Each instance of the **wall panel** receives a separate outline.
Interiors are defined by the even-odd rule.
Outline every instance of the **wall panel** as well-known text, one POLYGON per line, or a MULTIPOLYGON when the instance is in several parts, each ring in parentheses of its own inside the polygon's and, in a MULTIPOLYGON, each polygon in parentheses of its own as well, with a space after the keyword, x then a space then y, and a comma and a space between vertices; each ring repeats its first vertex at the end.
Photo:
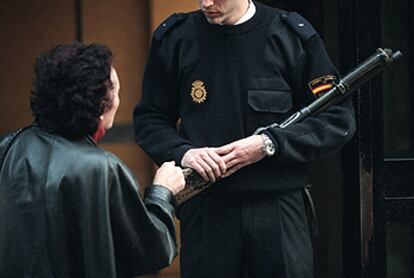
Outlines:
POLYGON ((115 58, 114 62, 121 82, 121 105, 116 118, 116 123, 130 123, 132 120, 132 111, 139 98, 142 78, 145 62, 147 56, 149 32, 148 27, 148 6, 147 1, 123 0, 124 1, 101 0, 83 0, 81 8, 82 12, 82 30, 84 42, 100 42, 108 45, 113 51, 115 58))
POLYGON ((198 5, 196 0, 151 0, 150 3, 151 25, 151 30, 155 30, 156 27, 165 19, 173 13, 180 12, 186 12, 196 10, 198 9, 198 5))
POLYGON ((81 3, 82 40, 87 43, 97 42, 106 44, 112 49, 114 56, 114 66, 117 70, 120 81, 120 95, 121 103, 116 116, 114 128, 107 133, 113 138, 109 140, 105 140, 99 145, 105 149, 110 150, 125 160, 128 166, 135 172, 142 187, 146 186, 151 182, 153 173, 151 160, 134 144, 133 139, 132 113, 135 106, 139 99, 142 79, 148 48, 149 29, 148 26, 148 6, 147 1, 123 0, 125 1, 97 0, 83 0, 81 3), (123 134, 120 130, 127 130, 123 134), (131 135, 126 137, 125 133, 131 135))
POLYGON ((2 84, 0 107, 0 134, 31 123, 32 120, 29 102, 30 91, 32 86, 32 74, 34 61, 40 52, 50 48, 58 43, 72 41, 75 39, 74 8, 73 1, 53 1, 41 0, 33 1, 11 0, 4 0, 1 5, 0 14, 0 84, 2 84))

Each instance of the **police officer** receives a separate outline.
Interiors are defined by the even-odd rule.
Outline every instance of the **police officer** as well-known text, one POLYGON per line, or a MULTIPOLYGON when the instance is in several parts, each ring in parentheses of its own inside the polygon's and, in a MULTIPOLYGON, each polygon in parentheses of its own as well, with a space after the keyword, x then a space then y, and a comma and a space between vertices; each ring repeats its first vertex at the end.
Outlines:
POLYGON ((143 82, 142 97, 134 112, 136 141, 158 164, 172 159, 181 166, 194 168, 204 179, 217 182, 208 189, 184 203, 180 208, 181 230, 181 277, 190 277, 313 277, 313 256, 301 191, 307 183, 307 163, 336 153, 352 136, 356 127, 351 100, 347 99, 324 112, 283 129, 269 128, 256 135, 252 135, 257 128, 278 122, 330 89, 339 77, 328 56, 321 38, 310 24, 297 13, 290 13, 248 0, 199 0, 200 11, 172 15, 155 31, 143 82))

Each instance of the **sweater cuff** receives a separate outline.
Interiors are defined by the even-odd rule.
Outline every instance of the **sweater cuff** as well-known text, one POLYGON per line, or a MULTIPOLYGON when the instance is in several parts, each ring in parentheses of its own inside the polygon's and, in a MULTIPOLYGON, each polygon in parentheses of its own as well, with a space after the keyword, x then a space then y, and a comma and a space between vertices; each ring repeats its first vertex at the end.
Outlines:
POLYGON ((144 197, 145 203, 149 203, 153 204, 158 205, 166 209, 173 215, 177 207, 176 199, 175 198, 172 192, 167 188, 163 186, 153 184, 155 185, 148 186, 145 190, 144 197), (164 204, 167 203, 168 205, 164 204))
POLYGON ((183 145, 176 150, 174 154, 174 161, 175 161, 177 166, 181 166, 181 162, 183 157, 187 151, 193 148, 191 145, 183 145))

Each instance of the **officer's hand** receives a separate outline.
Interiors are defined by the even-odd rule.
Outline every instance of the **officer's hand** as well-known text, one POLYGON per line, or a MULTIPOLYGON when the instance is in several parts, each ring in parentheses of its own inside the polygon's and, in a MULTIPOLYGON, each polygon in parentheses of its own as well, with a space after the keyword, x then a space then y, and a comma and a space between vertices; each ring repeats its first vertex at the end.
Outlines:
POLYGON ((180 191, 184 189, 185 184, 185 180, 184 176, 180 167, 175 166, 175 162, 165 162, 161 166, 157 171, 154 178, 153 184, 159 185, 163 186, 167 188, 175 195, 180 191))
POLYGON ((263 150, 263 146, 264 142, 262 136, 258 135, 253 135, 246 138, 228 144, 216 149, 217 154, 219 154, 224 160, 226 164, 227 170, 223 177, 226 177, 236 172, 241 168, 254 163, 264 158, 265 154, 263 150))
POLYGON ((206 181, 210 181, 215 182, 217 178, 221 177, 226 171, 226 165, 223 159, 216 153, 215 148, 209 148, 201 148, 191 149, 186 152, 183 157, 181 163, 182 167, 188 167, 192 168, 200 174, 206 181))

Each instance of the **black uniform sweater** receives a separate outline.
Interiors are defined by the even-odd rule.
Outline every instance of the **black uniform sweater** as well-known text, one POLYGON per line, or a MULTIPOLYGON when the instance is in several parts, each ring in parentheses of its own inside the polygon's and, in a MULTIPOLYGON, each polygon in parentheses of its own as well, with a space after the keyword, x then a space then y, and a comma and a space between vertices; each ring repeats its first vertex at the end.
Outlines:
MULTIPOLYGON (((200 11, 172 16, 155 31, 143 83, 142 97, 134 112, 135 135, 138 143, 158 164, 173 159, 179 164, 185 152, 192 148, 221 146, 250 135, 259 127, 275 122, 279 122, 314 98, 309 86, 310 81, 320 78, 338 76, 327 54, 319 36, 303 18, 255 2, 257 9, 253 18, 243 24, 231 26, 209 24, 200 11)), ((353 136, 355 124, 351 100, 348 99, 322 113, 285 129, 270 129, 265 132, 277 146, 277 153, 272 157, 267 157, 255 164, 243 168, 231 176, 218 181, 211 190, 217 191, 246 193, 257 192, 279 192, 306 186, 307 162, 320 159, 339 150, 353 136)))

